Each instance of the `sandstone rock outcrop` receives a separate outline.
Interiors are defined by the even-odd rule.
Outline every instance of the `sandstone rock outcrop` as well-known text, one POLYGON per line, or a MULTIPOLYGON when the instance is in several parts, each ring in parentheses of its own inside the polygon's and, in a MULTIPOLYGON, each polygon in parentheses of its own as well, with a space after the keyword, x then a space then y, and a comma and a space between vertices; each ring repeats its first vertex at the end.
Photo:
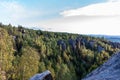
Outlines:
POLYGON ((0 80, 3 79, 1 80, 6 80, 6 74, 4 70, 3 72, 0 66, 0 80))
POLYGON ((120 80, 120 51, 118 52, 117 52, 113 55, 112 55, 110 59, 98 68, 93 71, 90 73, 83 79, 81 80, 120 80))
POLYGON ((53 80, 51 73, 48 69, 47 71, 43 72, 44 73, 37 74, 30 78, 29 80, 53 80))

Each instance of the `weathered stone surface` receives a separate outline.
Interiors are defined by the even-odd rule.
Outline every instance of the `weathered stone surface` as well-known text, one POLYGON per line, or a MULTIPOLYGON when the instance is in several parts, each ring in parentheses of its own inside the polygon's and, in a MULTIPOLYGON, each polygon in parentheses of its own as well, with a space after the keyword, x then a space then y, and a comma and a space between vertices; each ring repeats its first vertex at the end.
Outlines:
POLYGON ((53 80, 51 73, 48 69, 47 71, 43 72, 44 73, 37 74, 30 78, 29 80, 53 80))
POLYGON ((113 56, 112 55, 110 59, 98 68, 97 69, 93 71, 89 74, 83 79, 81 80, 120 80, 120 51, 118 52, 116 52, 113 56))

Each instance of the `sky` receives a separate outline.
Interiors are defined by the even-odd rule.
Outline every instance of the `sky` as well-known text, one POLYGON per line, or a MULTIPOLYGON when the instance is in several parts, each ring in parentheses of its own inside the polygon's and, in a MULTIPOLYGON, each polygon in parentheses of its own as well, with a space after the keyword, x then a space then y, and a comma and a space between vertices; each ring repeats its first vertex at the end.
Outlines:
POLYGON ((78 34, 99 34, 116 35, 120 35, 120 34, 118 30, 120 24, 119 19, 120 21, 120 0, 0 0, 0 22, 2 22, 4 24, 9 24, 9 23, 16 26, 18 25, 22 25, 26 27, 34 27, 50 31, 59 32, 80 33, 78 34), (104 28, 108 31, 106 31, 102 28, 104 28), (114 32, 113 30, 114 28, 114 32))

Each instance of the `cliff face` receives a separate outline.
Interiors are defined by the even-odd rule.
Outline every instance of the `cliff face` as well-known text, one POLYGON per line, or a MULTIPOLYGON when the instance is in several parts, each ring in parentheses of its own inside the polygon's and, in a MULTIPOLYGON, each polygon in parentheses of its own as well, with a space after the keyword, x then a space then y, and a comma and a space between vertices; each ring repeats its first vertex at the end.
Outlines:
POLYGON ((110 59, 98 68, 90 73, 83 79, 81 80, 120 80, 120 51, 118 52, 116 52, 113 56, 112 55, 110 59))

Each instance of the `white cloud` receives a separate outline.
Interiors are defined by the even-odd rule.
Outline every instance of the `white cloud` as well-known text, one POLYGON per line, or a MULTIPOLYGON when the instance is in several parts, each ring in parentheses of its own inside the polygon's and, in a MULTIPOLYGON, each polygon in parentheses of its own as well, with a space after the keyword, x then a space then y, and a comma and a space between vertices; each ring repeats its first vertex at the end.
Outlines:
POLYGON ((99 34, 114 35, 120 35, 119 31, 120 21, 120 16, 116 16, 110 17, 111 16, 106 17, 96 16, 97 17, 91 16, 75 16, 73 17, 65 17, 60 19, 56 19, 54 20, 41 23, 39 25, 43 27, 44 29, 45 30, 57 32, 65 32, 72 33, 87 34, 99 34))
POLYGON ((120 0, 108 0, 108 2, 120 2, 120 0))
POLYGON ((1 9, 0 14, 0 18, 1 16, 0 20, 1 22, 6 23, 11 23, 16 25, 20 24, 24 25, 25 24, 25 20, 27 24, 27 20, 33 17, 35 17, 39 15, 41 15, 40 11, 31 10, 22 5, 15 1, 10 2, 8 1, 9 2, 4 1, 0 1, 0 11, 1 9))
POLYGON ((86 15, 90 16, 88 15, 93 16, 111 16, 112 14, 112 16, 116 15, 120 15, 120 0, 109 0, 108 2, 95 4, 89 5, 81 8, 69 10, 64 11, 60 13, 61 15, 65 17, 70 16, 85 15, 86 15), (116 2, 113 2, 114 1, 116 2))
POLYGON ((111 0, 113 1, 108 0, 110 1, 104 3, 100 3, 89 5, 81 8, 70 10, 64 11, 60 14, 63 16, 61 19, 57 19, 45 22, 44 22, 38 25, 45 27, 43 28, 46 30, 58 32, 67 32, 71 33, 88 34, 98 34, 115 35, 120 35, 119 31, 120 23, 120 2, 117 0, 111 0))

